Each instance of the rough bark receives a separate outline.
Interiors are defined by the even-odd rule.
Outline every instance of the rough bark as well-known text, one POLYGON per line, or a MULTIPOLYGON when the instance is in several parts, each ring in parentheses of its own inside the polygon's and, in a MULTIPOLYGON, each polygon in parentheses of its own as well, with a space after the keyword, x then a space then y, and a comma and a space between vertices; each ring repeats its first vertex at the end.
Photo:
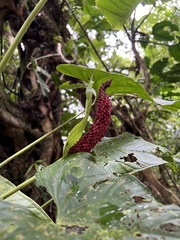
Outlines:
MULTIPOLYGON (((18 47, 20 63, 16 74, 16 78, 7 83, 8 75, 11 70, 6 68, 1 78, 0 103, 0 161, 2 161, 40 137, 49 132, 61 123, 61 95, 59 89, 51 79, 50 75, 54 74, 59 77, 58 72, 56 72, 56 66, 62 62, 62 56, 58 49, 59 44, 62 45, 69 39, 69 33, 66 28, 67 18, 67 12, 63 10, 64 3, 57 0, 47 1, 47 3, 35 19, 26 33, 18 47), (61 42, 54 41, 56 36, 60 37, 61 42), (11 100, 10 95, 14 94, 14 101, 11 100), (41 69, 45 70, 47 74, 43 74, 41 69), (32 64, 37 63, 37 65, 32 64)), ((60 158, 62 153, 62 142, 60 133, 56 133, 47 138, 39 144, 15 159, 6 166, 0 170, 1 174, 17 185, 21 183, 27 178, 34 174, 35 170, 34 168, 28 171, 38 160, 42 160, 42 164, 46 166, 60 158)), ((16 1, 11 0, 7 1, 0 1, 0 23, 1 29, 4 24, 11 26, 8 35, 15 36, 23 23, 38 1, 29 0, 27 1, 16 1)), ((38 199, 40 204, 46 200, 41 198, 41 193, 32 186, 24 190, 30 197, 38 199)), ((7 34, 4 30, 2 33, 7 34)))

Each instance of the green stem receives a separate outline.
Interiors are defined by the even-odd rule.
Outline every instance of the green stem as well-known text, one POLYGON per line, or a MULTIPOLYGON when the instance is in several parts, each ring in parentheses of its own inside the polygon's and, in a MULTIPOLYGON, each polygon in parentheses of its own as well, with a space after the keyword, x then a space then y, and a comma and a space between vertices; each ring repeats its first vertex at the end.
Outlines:
POLYGON ((8 49, 3 58, 1 62, 0 63, 0 72, 1 74, 6 65, 13 54, 14 51, 17 47, 25 33, 29 27, 31 23, 32 23, 36 16, 40 11, 47 1, 48 0, 40 0, 33 10, 24 23, 21 28, 18 32, 13 42, 8 49))
POLYGON ((54 199, 52 198, 50 199, 41 206, 41 208, 43 208, 50 204, 50 203, 54 201, 54 199))
POLYGON ((19 185, 7 192, 0 197, 0 198, 4 200, 5 199, 7 198, 18 191, 32 183, 36 180, 35 176, 34 176, 29 179, 25 181, 19 185))
POLYGON ((67 121, 56 128, 54 129, 50 132, 44 135, 33 142, 19 151, 8 158, 1 163, 0 164, 0 168, 1 168, 12 160, 20 155, 32 147, 46 138, 57 131, 65 125, 67 124, 83 113, 85 112, 83 110, 82 112, 73 117, 67 121))

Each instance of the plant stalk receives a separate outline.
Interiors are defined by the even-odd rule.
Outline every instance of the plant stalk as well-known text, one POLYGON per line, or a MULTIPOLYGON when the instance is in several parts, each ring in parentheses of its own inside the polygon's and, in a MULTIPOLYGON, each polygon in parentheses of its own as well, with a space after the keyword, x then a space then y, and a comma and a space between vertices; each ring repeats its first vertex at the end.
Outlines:
POLYGON ((41 208, 44 208, 52 202, 55 200, 52 198, 50 199, 41 206, 41 208))
POLYGON ((35 176, 34 176, 29 179, 25 181, 19 185, 7 192, 0 197, 0 198, 4 200, 5 199, 7 198, 18 191, 32 183, 36 180, 35 176))
POLYGON ((1 168, 12 160, 20 155, 35 145, 43 140, 47 137, 54 133, 64 126, 65 125, 67 124, 83 113, 85 112, 83 110, 82 112, 73 117, 64 123, 54 129, 48 133, 47 133, 33 142, 31 143, 27 146, 22 149, 16 153, 12 155, 1 163, 0 164, 0 168, 1 168))

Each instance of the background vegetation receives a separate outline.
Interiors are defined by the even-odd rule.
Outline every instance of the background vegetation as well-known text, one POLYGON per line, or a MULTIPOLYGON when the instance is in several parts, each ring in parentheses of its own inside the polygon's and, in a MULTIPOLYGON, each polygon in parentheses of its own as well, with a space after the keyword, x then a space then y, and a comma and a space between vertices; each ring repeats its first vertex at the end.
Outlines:
POLYGON ((180 157, 179 153, 180 143, 179 113, 180 103, 179 99, 180 93, 180 44, 179 40, 180 8, 176 0, 157 0, 136 1, 120 0, 53 0, 49 1, 41 0, 8 0, 0 2, 1 59, 0 66, 1 77, 0 82, 0 192, 1 196, 0 207, 0 235, 2 239, 30 239, 179 239, 180 229, 180 190, 179 169, 180 157), (112 104, 111 121, 105 138, 97 144, 91 153, 68 154, 69 149, 93 123, 96 115, 96 101, 100 85, 112 78, 112 85, 106 89, 112 104))

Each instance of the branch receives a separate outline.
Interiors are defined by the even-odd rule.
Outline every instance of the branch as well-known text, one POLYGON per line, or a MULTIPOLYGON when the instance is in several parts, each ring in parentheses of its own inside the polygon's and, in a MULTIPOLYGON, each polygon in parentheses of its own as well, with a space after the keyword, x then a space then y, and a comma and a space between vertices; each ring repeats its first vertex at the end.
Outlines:
POLYGON ((155 3, 154 3, 152 8, 151 8, 149 12, 144 18, 138 25, 135 29, 135 34, 137 32, 140 26, 141 26, 151 13, 155 5, 155 3))
POLYGON ((169 45, 167 44, 155 42, 146 40, 135 40, 135 42, 139 42, 142 43, 140 42, 145 43, 150 43, 158 45, 166 46, 169 47, 169 45))
POLYGON ((72 14, 75 19, 79 25, 81 29, 85 35, 89 43, 97 56, 100 61, 107 72, 109 72, 109 70, 106 65, 101 58, 99 54, 93 44, 88 35, 86 31, 75 14, 70 5, 68 1, 69 0, 65 0, 65 2, 72 14))

